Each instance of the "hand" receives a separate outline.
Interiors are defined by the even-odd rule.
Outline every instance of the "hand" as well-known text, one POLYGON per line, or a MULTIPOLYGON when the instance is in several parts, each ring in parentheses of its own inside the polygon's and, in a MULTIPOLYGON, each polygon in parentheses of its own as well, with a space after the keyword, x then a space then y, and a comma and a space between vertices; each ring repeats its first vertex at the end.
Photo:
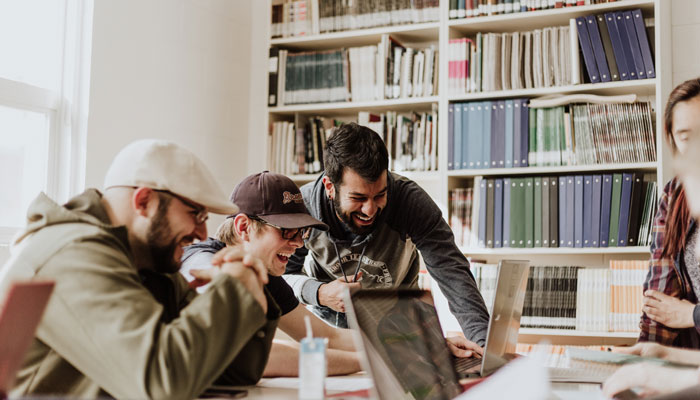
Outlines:
POLYGON ((659 344, 654 342, 640 342, 630 347, 614 347, 611 351, 618 353, 637 355, 645 357, 653 357, 657 358, 666 359, 668 355, 668 347, 659 344))
POLYGON ((452 354, 457 357, 462 357, 483 356, 483 349, 477 344, 461 336, 453 336, 451 337, 447 337, 446 340, 448 346, 452 354))
POLYGON ((359 281, 361 277, 361 272, 358 276, 358 282, 353 282, 349 283, 345 281, 345 278, 339 278, 334 281, 322 284, 319 288, 318 293, 319 304, 326 306, 338 312, 345 312, 345 307, 343 299, 346 288, 353 289, 358 289, 361 287, 359 281))
POLYGON ((189 272, 194 279, 189 282, 189 287, 193 289, 203 286, 209 283, 221 272, 220 268, 216 267, 205 269, 191 269, 189 272))
POLYGON ((212 265, 219 266, 226 262, 233 262, 237 261, 241 262, 246 266, 252 268, 256 273, 260 281, 264 284, 268 284, 268 279, 267 270, 262 262, 255 257, 249 254, 240 246, 230 246, 232 247, 227 247, 221 250, 214 255, 211 261, 212 265))
POLYGON ((660 292, 652 290, 648 290, 644 293, 643 306, 642 311, 651 319, 657 322, 672 328, 690 328, 695 326, 693 318, 694 304, 686 300, 681 300, 675 297, 669 296, 660 292))
POLYGON ((668 393, 681 390, 694 385, 698 385, 698 371, 695 369, 683 369, 668 367, 647 363, 634 363, 636 364, 626 365, 617 370, 603 385, 603 393, 606 397, 610 398, 617 393, 627 389, 636 388, 642 388, 641 396, 668 393))

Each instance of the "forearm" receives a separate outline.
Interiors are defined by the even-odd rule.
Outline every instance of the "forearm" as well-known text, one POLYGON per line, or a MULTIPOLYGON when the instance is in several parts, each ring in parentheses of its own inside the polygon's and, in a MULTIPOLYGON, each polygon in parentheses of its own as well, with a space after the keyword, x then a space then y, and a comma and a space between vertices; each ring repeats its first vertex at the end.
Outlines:
MULTIPOLYGON (((275 340, 272 345, 272 349, 269 360, 263 375, 266 377, 295 377, 299 375, 299 344, 295 342, 283 341, 275 340)), ((358 353, 354 352, 334 349, 331 348, 326 351, 328 370, 328 375, 342 375, 354 373, 361 370, 358 353)))
POLYGON ((329 328, 334 330, 333 335, 329 335, 329 348, 332 349, 342 350, 351 352, 355 352, 354 340, 352 336, 352 332, 350 329, 336 328, 329 328))

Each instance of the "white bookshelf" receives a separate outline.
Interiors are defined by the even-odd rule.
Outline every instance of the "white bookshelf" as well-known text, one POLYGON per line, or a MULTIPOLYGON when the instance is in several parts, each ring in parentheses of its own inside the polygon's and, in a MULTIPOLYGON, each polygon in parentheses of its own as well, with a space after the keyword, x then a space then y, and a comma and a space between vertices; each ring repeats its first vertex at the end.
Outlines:
MULTIPOLYGON (((383 27, 305 36, 270 39, 269 45, 292 51, 322 50, 378 44, 382 34, 390 34, 405 44, 418 47, 436 44, 439 51, 439 96, 356 102, 305 104, 267 108, 267 123, 283 120, 296 121, 307 116, 318 115, 348 120, 359 111, 428 111, 434 104, 438 104, 438 172, 400 172, 424 187, 447 216, 448 190, 466 185, 476 176, 560 175, 586 173, 610 173, 633 170, 656 175, 659 193, 670 176, 670 168, 666 168, 670 154, 663 144, 663 109, 666 98, 672 87, 670 2, 666 0, 625 0, 604 4, 462 19, 448 19, 449 0, 440 0, 440 20, 436 22, 383 27), (513 98, 576 93, 589 93, 601 95, 635 94, 642 100, 651 100, 655 113, 657 161, 648 163, 584 165, 497 169, 447 170, 448 123, 447 119, 449 104, 455 102, 513 98), (476 33, 525 31, 551 26, 566 26, 571 18, 617 10, 626 10, 641 8, 646 18, 652 18, 654 25, 653 43, 656 78, 652 79, 561 86, 556 87, 459 94, 448 94, 447 67, 448 42, 452 38, 462 37, 476 33)), ((613 259, 646 259, 649 254, 649 246, 600 248, 459 248, 466 255, 493 264, 504 258, 516 256, 529 259, 533 265, 581 265, 585 267, 604 267, 613 259)), ((627 344, 635 342, 638 332, 593 332, 523 328, 520 332, 520 342, 537 343, 544 338, 554 344, 600 344, 604 345, 627 344)), ((299 185, 317 179, 318 174, 291 176, 299 185)), ((267 0, 269 4, 277 0, 267 0)))

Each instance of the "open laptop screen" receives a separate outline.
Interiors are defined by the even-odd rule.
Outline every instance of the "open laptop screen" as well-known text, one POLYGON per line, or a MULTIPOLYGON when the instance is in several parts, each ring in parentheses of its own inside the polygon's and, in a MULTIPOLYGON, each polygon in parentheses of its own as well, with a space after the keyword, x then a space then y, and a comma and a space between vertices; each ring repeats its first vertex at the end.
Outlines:
MULTIPOLYGON (((462 391, 454 370, 449 350, 444 339, 430 293, 417 290, 386 290, 376 289, 357 291, 351 295, 352 311, 348 313, 351 324, 356 323, 361 332, 373 375, 385 375, 389 370, 405 393, 418 400, 427 399, 451 399, 462 391)), ((387 387, 381 387, 383 379, 374 379, 377 390, 382 398, 402 398, 402 393, 387 393, 387 387)))

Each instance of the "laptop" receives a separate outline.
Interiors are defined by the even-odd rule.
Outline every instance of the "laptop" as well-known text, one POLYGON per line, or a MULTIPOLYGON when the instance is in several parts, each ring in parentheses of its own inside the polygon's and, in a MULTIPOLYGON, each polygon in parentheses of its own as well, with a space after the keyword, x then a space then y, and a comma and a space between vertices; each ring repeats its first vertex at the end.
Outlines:
POLYGON ((27 281, 25 282, 14 282, 10 286, 3 304, 0 307, 0 398, 5 398, 13 386, 16 375, 22 364, 24 356, 35 336, 35 333, 55 284, 49 281, 27 281))
POLYGON ((406 289, 391 290, 379 289, 362 290, 346 294, 345 303, 349 326, 355 330, 355 346, 363 356, 363 366, 374 381, 374 397, 385 399, 405 398, 410 399, 448 399, 456 396, 463 391, 458 379, 466 372, 479 376, 487 376, 514 358, 529 269, 529 262, 502 260, 498 266, 494 311, 490 319, 483 358, 457 359, 451 354, 443 336, 430 292, 406 289), (473 365, 457 365, 465 360, 473 365))

